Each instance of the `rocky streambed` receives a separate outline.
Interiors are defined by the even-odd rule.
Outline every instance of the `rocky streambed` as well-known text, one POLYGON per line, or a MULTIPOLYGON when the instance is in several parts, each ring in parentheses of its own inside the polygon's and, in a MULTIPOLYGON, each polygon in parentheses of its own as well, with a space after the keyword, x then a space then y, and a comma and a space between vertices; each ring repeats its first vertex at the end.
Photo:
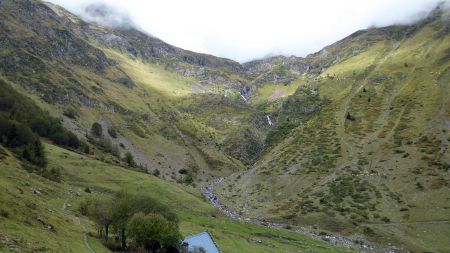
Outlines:
POLYGON ((355 249, 360 250, 363 252, 388 253, 393 253, 406 252, 401 250, 393 248, 386 248, 361 240, 352 240, 342 236, 331 234, 327 232, 319 231, 306 228, 299 226, 295 226, 267 221, 244 217, 240 214, 230 209, 221 202, 218 196, 214 193, 214 189, 226 179, 224 178, 219 178, 202 188, 202 193, 212 204, 214 206, 231 219, 240 221, 253 223, 258 225, 282 229, 286 229, 290 226, 290 230, 303 234, 316 239, 322 239, 329 242, 355 249))

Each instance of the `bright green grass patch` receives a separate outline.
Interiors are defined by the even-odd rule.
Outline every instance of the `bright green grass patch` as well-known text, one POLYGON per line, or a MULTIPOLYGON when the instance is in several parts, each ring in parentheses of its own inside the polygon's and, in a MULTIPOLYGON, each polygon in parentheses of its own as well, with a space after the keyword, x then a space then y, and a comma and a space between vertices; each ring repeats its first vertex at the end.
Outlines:
POLYGON ((335 74, 351 76, 353 72, 358 72, 362 71, 366 68, 375 63, 378 58, 386 52, 386 42, 380 42, 373 45, 365 51, 338 64, 332 66, 325 71, 321 76, 322 77, 329 75, 333 76, 335 74))
POLYGON ((255 104, 269 103, 289 96, 295 93, 296 90, 301 84, 300 80, 295 82, 287 85, 267 83, 259 87, 258 88, 256 97, 252 99, 252 103, 255 104))
POLYGON ((145 193, 155 198, 179 211, 187 211, 195 213, 200 213, 209 212, 213 210, 211 206, 193 195, 186 192, 186 190, 176 185, 169 183, 151 175, 146 174, 129 170, 74 153, 55 146, 47 145, 46 148, 49 153, 49 161, 50 165, 61 165, 63 169, 64 180, 70 184, 85 187, 92 187, 101 191, 116 191, 124 189, 131 193, 145 193))
POLYGON ((187 78, 175 73, 167 72, 163 67, 145 63, 140 60, 130 58, 112 50, 104 49, 110 57, 118 61, 120 65, 133 80, 145 86, 150 87, 169 97, 180 97, 195 93, 196 87, 191 84, 195 81, 193 78, 187 78))

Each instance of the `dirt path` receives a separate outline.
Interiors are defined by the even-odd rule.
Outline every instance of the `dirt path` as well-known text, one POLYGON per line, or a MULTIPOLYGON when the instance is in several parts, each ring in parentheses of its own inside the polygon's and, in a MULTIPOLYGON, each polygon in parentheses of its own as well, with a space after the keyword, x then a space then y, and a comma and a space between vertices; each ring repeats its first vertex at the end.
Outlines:
POLYGON ((76 221, 77 224, 82 227, 83 231, 82 235, 83 239, 83 242, 85 246, 87 251, 90 253, 96 253, 94 249, 91 246, 88 241, 87 232, 85 231, 87 231, 86 227, 82 224, 80 219, 77 217, 73 215, 69 208, 71 207, 71 206, 69 202, 72 197, 73 197, 73 192, 72 187, 69 187, 67 194, 68 195, 64 203, 63 204, 62 209, 66 214, 68 217, 76 221))
POLYGON ((91 253, 96 253, 95 251, 90 245, 88 241, 87 233, 86 231, 86 227, 80 223, 82 222, 80 220, 77 216, 76 218, 77 224, 79 224, 83 229, 83 238, 84 244, 86 248, 91 253))
MULTIPOLYGON (((297 226, 291 226, 293 231, 311 237, 315 239, 321 239, 343 246, 359 250, 362 252, 385 253, 396 253, 401 252, 395 249, 388 249, 384 248, 365 242, 356 242, 350 239, 341 236, 330 234, 325 232, 315 231, 303 227, 297 226)), ((239 213, 233 211, 226 206, 220 202, 219 197, 214 193, 214 189, 226 179, 224 178, 220 178, 215 180, 210 184, 202 188, 202 193, 212 204, 215 207, 231 219, 245 222, 249 222, 258 225, 282 229, 286 229, 287 224, 276 223, 272 222, 264 221, 253 218, 242 217, 239 213)))

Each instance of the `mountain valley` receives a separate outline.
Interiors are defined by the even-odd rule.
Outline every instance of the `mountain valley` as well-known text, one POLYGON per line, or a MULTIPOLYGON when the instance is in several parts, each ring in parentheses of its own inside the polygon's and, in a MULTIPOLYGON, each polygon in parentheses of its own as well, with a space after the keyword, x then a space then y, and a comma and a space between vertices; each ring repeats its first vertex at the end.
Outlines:
MULTIPOLYGON (((0 130, 24 126, 27 130, 19 139, 34 139, 15 145, 4 132, 0 144, 0 252, 111 252, 93 235, 97 225, 78 211, 89 196, 110 196, 124 189, 131 194, 145 193, 165 204, 179 216, 181 234, 186 235, 208 229, 224 252, 449 252, 450 210, 450 13, 440 4, 424 19, 416 23, 361 30, 306 57, 276 56, 244 63, 178 48, 126 24, 111 26, 86 21, 57 5, 37 0, 1 0, 0 8, 0 130), (213 189, 215 199, 244 219, 284 224, 282 228, 231 219, 216 209, 201 192, 219 179, 223 179, 213 189), (303 227, 318 233, 339 235, 353 241, 352 245, 341 244, 295 232, 293 227, 303 227), (356 247, 357 243, 378 245, 373 250, 356 247)), ((108 11, 108 6, 90 5, 88 13, 99 19, 108 11)))

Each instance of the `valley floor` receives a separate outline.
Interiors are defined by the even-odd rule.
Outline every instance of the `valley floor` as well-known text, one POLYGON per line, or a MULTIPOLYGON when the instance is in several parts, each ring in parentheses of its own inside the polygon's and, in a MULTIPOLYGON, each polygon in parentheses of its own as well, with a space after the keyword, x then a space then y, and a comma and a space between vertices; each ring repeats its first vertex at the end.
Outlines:
MULTIPOLYGON (((388 248, 368 242, 362 240, 356 241, 340 236, 321 231, 314 230, 299 226, 293 226, 291 225, 261 220, 254 218, 243 217, 242 215, 232 210, 221 202, 219 196, 214 193, 215 188, 224 181, 224 178, 220 178, 215 180, 210 184, 202 188, 202 193, 212 204, 215 207, 231 219, 255 224, 260 226, 264 226, 279 229, 288 229, 307 236, 313 238, 331 242, 338 245, 355 249, 366 252, 382 252, 391 253, 400 252, 402 251, 395 248, 388 248)), ((379 225, 385 225, 384 223, 379 225)))
POLYGON ((312 239, 289 230, 261 226, 245 222, 235 221, 223 215, 201 197, 195 189, 169 183, 152 176, 132 171, 96 160, 46 143, 50 167, 59 167, 63 171, 63 183, 56 183, 24 170, 18 160, 8 151, 1 147, 0 204, 1 213, 0 220, 0 252, 84 252, 93 253, 109 252, 94 235, 96 230, 93 222, 78 213, 78 204, 91 194, 109 194, 122 188, 132 193, 143 191, 156 197, 176 211, 181 221, 180 226, 183 236, 208 230, 212 235, 223 252, 237 253, 248 252, 308 252, 349 252, 350 248, 333 245, 322 240, 312 239), (86 193, 85 188, 91 189, 92 193, 86 193))

